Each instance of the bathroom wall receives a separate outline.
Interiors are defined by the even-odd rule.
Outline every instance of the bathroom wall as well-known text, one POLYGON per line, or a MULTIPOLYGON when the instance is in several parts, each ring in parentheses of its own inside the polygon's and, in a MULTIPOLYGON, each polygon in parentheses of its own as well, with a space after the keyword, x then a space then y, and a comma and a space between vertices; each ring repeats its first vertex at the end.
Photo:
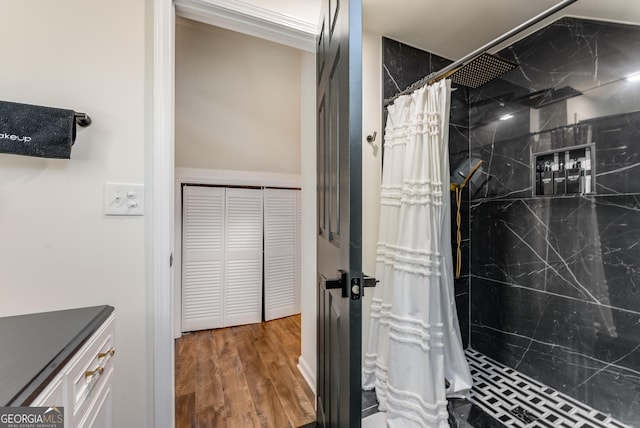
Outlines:
POLYGON ((301 138, 301 57, 307 53, 297 49, 236 32, 178 17, 176 24, 176 166, 181 167, 300 174, 301 138))
POLYGON ((535 379, 634 426, 640 423, 640 404, 637 399, 640 386, 640 247, 637 242, 640 233, 640 82, 630 82, 624 78, 640 70, 640 27, 566 17, 497 53, 520 64, 517 69, 470 93, 470 155, 483 158, 490 181, 471 198, 471 347, 535 379), (535 196, 531 153, 590 143, 596 144, 592 168, 596 194, 535 196))
POLYGON ((105 182, 146 183, 145 150, 151 143, 150 110, 144 110, 151 97, 148 88, 152 66, 149 53, 152 40, 149 2, 141 0, 117 0, 105 2, 20 0, 0 2, 0 14, 5 20, 0 28, 0 45, 7 64, 0 69, 0 96, 3 100, 73 109, 88 113, 94 121, 90 128, 80 128, 69 160, 52 159, 0 154, 0 316, 4 316, 108 304, 116 310, 115 345, 117 351, 113 390, 113 427, 148 427, 153 425, 153 332, 150 323, 153 294, 146 274, 145 225, 149 219, 150 200, 144 217, 108 217, 103 214, 105 182))
MULTIPOLYGON (((382 62, 382 37, 378 34, 363 30, 362 51, 362 66, 363 70, 362 83, 362 131, 363 138, 362 149, 362 268, 364 273, 374 276, 376 267, 377 239, 377 232, 379 228, 379 205, 382 159, 382 113, 380 107, 380 101, 382 97, 382 75, 379 70, 382 62), (376 137, 374 141, 370 143, 366 141, 367 136, 373 136, 375 132, 376 137)), ((362 325, 363 351, 367 350, 367 339, 369 335, 371 301, 373 294, 373 289, 365 289, 363 298, 362 311, 362 325)), ((364 364, 365 351, 362 355, 364 364)))
MULTIPOLYGON (((431 73, 437 71, 451 63, 451 61, 437 55, 429 53, 388 38, 382 37, 383 91, 384 99, 389 98, 403 90, 410 85, 431 73)), ((462 161, 468 158, 469 142, 468 89, 453 84, 450 116, 449 139, 450 164, 452 170, 462 161)), ((462 269, 460 278, 455 281, 455 292, 458 317, 464 346, 468 346, 469 340, 469 242, 468 191, 464 189, 461 207, 462 269)), ((455 264, 456 203, 452 193, 451 202, 452 246, 455 264)))

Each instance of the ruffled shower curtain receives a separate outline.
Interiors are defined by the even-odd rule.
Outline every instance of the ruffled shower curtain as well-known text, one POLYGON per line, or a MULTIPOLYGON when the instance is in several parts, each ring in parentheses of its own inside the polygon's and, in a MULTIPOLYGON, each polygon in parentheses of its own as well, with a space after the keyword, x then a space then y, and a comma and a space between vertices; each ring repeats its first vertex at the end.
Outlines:
POLYGON ((374 292, 371 309, 371 323, 363 370, 363 388, 367 390, 375 388, 380 410, 387 412, 387 425, 395 428, 424 427, 448 427, 447 396, 462 396, 470 389, 472 381, 462 345, 454 299, 449 186, 448 125, 451 88, 450 81, 441 81, 399 98, 389 107, 385 135, 385 153, 380 203, 380 222, 375 275, 380 281, 374 292))

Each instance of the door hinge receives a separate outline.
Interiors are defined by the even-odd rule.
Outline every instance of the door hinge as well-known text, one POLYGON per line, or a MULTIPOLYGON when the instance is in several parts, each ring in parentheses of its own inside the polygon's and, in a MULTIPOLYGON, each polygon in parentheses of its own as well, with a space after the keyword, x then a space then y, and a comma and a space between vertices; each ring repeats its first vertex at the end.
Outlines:
POLYGON ((173 265, 173 253, 171 253, 170 256, 169 260, 170 266, 171 268, 173 265))

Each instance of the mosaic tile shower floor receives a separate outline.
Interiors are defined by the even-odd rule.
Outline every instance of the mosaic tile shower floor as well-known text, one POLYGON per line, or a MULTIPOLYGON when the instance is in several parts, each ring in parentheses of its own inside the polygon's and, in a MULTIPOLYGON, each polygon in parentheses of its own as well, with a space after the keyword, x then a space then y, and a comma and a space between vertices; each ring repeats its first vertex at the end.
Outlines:
MULTIPOLYGON (((502 426, 524 428, 631 428, 615 420, 610 416, 589 407, 524 375, 493 360, 472 349, 467 349, 466 353, 474 381, 474 385, 469 397, 469 402, 475 405, 501 422, 502 426)), ((470 422, 474 428, 483 426, 470 422)))
MULTIPOLYGON (((449 399, 450 427, 455 428, 501 428, 505 427, 524 428, 632 428, 597 410, 591 408, 518 372, 495 361, 472 349, 467 349, 466 354, 474 381, 474 386, 467 399, 449 399)), ((386 425, 383 418, 376 418, 377 408, 374 391, 365 391, 363 395, 363 418, 367 417, 367 427, 371 428, 386 425)))

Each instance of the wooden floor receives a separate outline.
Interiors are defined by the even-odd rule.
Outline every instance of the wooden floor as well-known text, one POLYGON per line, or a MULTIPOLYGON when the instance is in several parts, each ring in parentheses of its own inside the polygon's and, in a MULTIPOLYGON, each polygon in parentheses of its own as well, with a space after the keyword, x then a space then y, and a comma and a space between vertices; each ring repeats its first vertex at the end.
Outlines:
POLYGON ((197 332, 185 335, 176 340, 176 428, 192 427, 199 428, 214 427, 219 428, 270 427, 276 428, 299 427, 315 422, 314 395, 297 368, 297 359, 300 354, 300 315, 263 323, 197 332))

